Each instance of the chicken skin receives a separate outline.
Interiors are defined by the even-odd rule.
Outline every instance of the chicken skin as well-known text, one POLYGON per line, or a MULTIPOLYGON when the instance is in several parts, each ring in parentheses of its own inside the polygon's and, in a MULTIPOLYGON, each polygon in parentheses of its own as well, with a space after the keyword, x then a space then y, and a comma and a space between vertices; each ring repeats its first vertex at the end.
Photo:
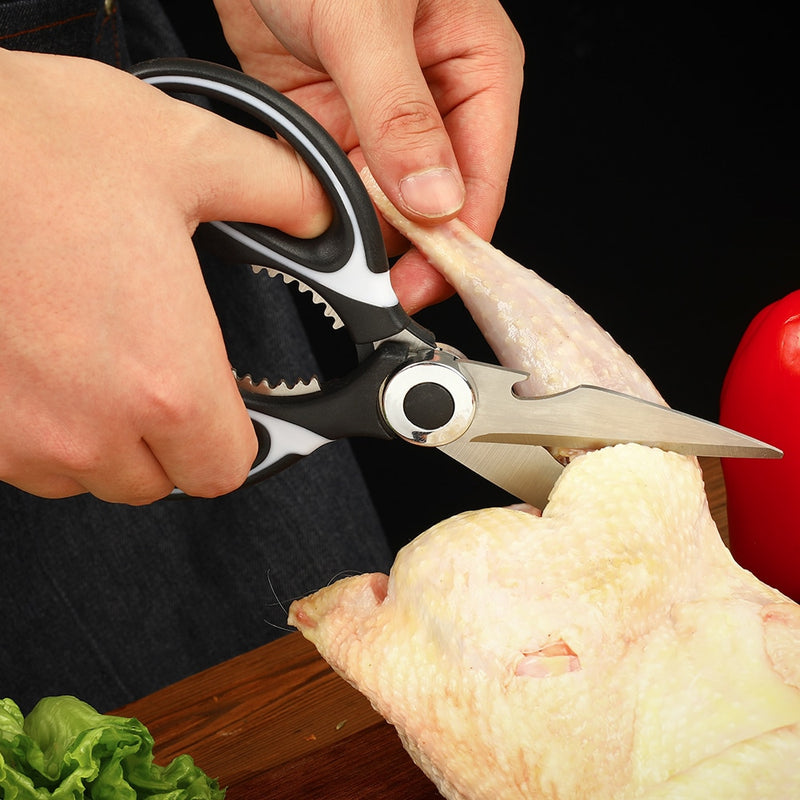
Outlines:
MULTIPOLYGON (((800 607, 735 564, 711 517, 697 460, 633 443, 573 455, 540 515, 516 507, 468 511, 435 525, 400 550, 390 573, 347 577, 291 605, 289 619, 341 676, 355 686, 395 728, 411 756, 448 800, 496 800, 526 798, 614 800, 717 797, 729 800, 775 800, 800 796, 800 607)), ((588 382, 663 403, 647 377, 589 315, 553 287, 477 238, 457 221, 427 229, 410 224, 390 208, 372 184, 371 192, 386 218, 417 245, 458 291, 503 365, 531 372, 528 393, 545 394, 588 382)))

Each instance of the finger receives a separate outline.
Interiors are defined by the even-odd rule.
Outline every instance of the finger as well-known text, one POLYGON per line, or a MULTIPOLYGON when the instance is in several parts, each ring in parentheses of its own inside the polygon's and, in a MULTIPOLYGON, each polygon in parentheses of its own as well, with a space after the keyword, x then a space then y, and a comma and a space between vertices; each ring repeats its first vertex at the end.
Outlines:
MULTIPOLYGON (((138 505, 153 502, 178 487, 190 495, 210 497, 228 493, 242 484, 255 458, 257 443, 253 427, 233 378, 221 332, 190 243, 187 239, 182 257, 196 269, 182 272, 178 265, 161 276, 168 291, 150 296, 157 322, 153 327, 164 353, 175 355, 153 359, 143 358, 143 351, 153 347, 152 337, 132 337, 127 350, 118 353, 120 374, 127 376, 123 392, 117 383, 109 387, 110 408, 100 408, 86 436, 81 434, 87 426, 78 427, 58 449, 65 454, 60 460, 51 456, 47 463, 61 463, 60 472, 102 500, 138 505)), ((176 251, 165 251, 165 260, 170 263, 176 251)), ((52 444, 46 452, 53 453, 52 444)))
POLYGON ((173 421, 170 425, 160 424, 148 433, 146 441, 168 476, 170 484, 193 496, 214 497, 229 493, 242 485, 256 456, 257 442, 253 427, 228 369, 228 380, 222 383, 217 382, 215 391, 206 396, 204 402, 198 402, 198 398, 184 398, 180 404, 173 403, 171 414, 173 421))
POLYGON ((175 485, 166 473, 150 449, 142 440, 128 443, 122 455, 119 451, 106 450, 102 461, 84 469, 76 470, 71 477, 75 484, 102 500, 114 503, 123 503, 131 505, 143 505, 151 503, 168 495, 175 485))
POLYGON ((88 492, 108 502, 121 502, 138 505, 152 502, 169 493, 173 486, 148 447, 141 440, 123 445, 114 437, 109 435, 111 427, 105 426, 106 435, 101 437, 88 435, 77 436, 65 427, 55 423, 37 436, 30 436, 30 450, 16 458, 13 471, 1 475, 3 480, 30 494, 46 498, 64 498, 88 492))
POLYGON ((65 476, 49 474, 43 475, 26 472, 25 474, 3 476, 3 481, 29 494, 48 499, 61 499, 87 493, 87 489, 73 479, 65 476))
POLYGON ((464 2, 457 16, 447 12, 441 3, 427 3, 428 24, 425 33, 421 32, 427 52, 425 75, 437 106, 441 111, 467 188, 465 205, 459 217, 482 237, 490 238, 502 208, 516 140, 521 92, 523 84, 525 55, 523 42, 500 3, 484 2, 464 2), (443 29, 449 31, 449 39, 436 34, 443 29))
POLYGON ((228 493, 242 484, 258 451, 256 436, 233 376, 218 321, 190 241, 185 240, 185 252, 173 251, 175 263, 193 264, 193 269, 180 272, 176 266, 163 280, 175 280, 171 290, 162 296, 167 307, 159 314, 161 344, 168 343, 166 351, 177 354, 170 364, 153 371, 153 365, 148 365, 149 372, 138 381, 142 393, 132 410, 134 428, 142 432, 142 437, 168 477, 171 487, 176 486, 188 494, 209 497, 228 493))
POLYGON ((196 204, 193 215, 197 221, 225 219, 266 224, 298 237, 309 238, 322 234, 332 220, 332 209, 323 188, 301 156, 287 142, 264 135, 200 108, 189 107, 188 113, 195 115, 195 137, 187 146, 187 165, 186 178, 196 204))
POLYGON ((469 101, 461 103, 446 115, 446 124, 466 183, 466 201, 459 218, 486 240, 491 237, 504 204, 508 180, 513 158, 518 124, 519 100, 522 83, 522 72, 499 64, 495 67, 500 74, 490 87, 471 96, 469 101))
POLYGON ((355 22, 318 43, 319 57, 347 100, 367 163, 387 195, 404 214, 419 221, 440 221, 456 215, 463 206, 465 191, 457 160, 440 114, 419 64, 414 41, 414 4, 365 3, 355 22), (364 40, 370 40, 371 47, 363 47, 364 40))
MULTIPOLYGON (((422 309, 446 299, 454 293, 454 289, 420 252, 411 246, 409 241, 398 230, 388 223, 379 210, 375 208, 377 218, 387 255, 391 258, 397 258, 390 271, 392 286, 401 305, 408 314, 412 315, 422 309)), ((359 170, 365 163, 363 157, 352 159, 359 170)))
MULTIPOLYGON (((256 455, 257 443, 254 430, 233 378, 222 334, 190 238, 177 236, 162 240, 159 292, 146 294, 156 306, 151 311, 159 352, 174 354, 168 364, 142 352, 144 345, 133 341, 130 364, 120 371, 133 375, 132 385, 139 387, 139 396, 132 399, 130 423, 166 476, 164 486, 177 487, 188 494, 209 497, 228 493, 242 484, 256 455)), ((289 145, 236 124, 211 112, 164 96, 172 113, 181 116, 170 125, 170 131, 184 131, 184 140, 171 145, 167 152, 181 154, 183 171, 172 168, 165 172, 176 182, 171 194, 177 208, 183 207, 187 222, 225 219, 266 224, 296 236, 313 236, 323 232, 331 220, 331 208, 321 187, 306 164, 289 145)), ((156 473, 147 474, 142 460, 140 482, 157 487, 156 473)), ((173 212, 164 205, 161 218, 173 212)))
POLYGON ((408 314, 412 315, 424 308, 446 299, 454 293, 454 289, 446 280, 416 249, 412 249, 401 258, 392 268, 390 274, 392 285, 400 303, 408 314))
MULTIPOLYGON (((243 483, 257 450, 256 436, 235 382, 217 317, 190 238, 180 235, 180 224, 168 224, 158 243, 159 268, 155 282, 146 270, 128 272, 127 296, 134 305, 132 317, 138 324, 113 351, 113 374, 124 377, 109 386, 114 401, 108 418, 116 421, 120 441, 115 453, 143 442, 168 478, 168 490, 177 487, 192 495, 215 496, 229 492, 243 483)), ((139 253, 140 238, 136 231, 121 233, 135 263, 145 263, 151 256, 152 241, 139 253)), ((153 486, 157 475, 151 472, 148 479, 143 460, 137 468, 153 486)), ((163 209, 159 217, 164 220, 171 211, 163 209)))
MULTIPOLYGON (((407 252, 410 247, 409 241, 394 227, 388 223, 373 201, 373 207, 375 211, 387 254, 390 258, 396 258, 407 252)), ((362 175, 362 170, 368 169, 363 152, 360 147, 356 147, 348 153, 348 157, 357 171, 362 175)))

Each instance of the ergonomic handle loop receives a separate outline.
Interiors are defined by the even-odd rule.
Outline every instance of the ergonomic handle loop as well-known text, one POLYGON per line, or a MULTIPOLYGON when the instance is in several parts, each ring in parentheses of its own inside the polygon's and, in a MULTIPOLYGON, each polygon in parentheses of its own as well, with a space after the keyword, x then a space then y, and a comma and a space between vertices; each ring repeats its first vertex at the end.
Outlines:
POLYGON ((356 345, 376 342, 394 335, 407 328, 418 329, 400 306, 389 279, 389 268, 377 215, 359 175, 337 143, 315 119, 287 97, 257 80, 229 67, 195 59, 153 59, 137 65, 131 70, 134 75, 170 94, 199 95, 227 104, 244 112, 282 137, 299 153, 322 185, 333 207, 333 222, 324 233, 313 239, 301 239, 269 227, 248 223, 219 221, 204 224, 199 232, 204 244, 227 260, 268 266, 295 277, 319 293, 338 314, 356 345))

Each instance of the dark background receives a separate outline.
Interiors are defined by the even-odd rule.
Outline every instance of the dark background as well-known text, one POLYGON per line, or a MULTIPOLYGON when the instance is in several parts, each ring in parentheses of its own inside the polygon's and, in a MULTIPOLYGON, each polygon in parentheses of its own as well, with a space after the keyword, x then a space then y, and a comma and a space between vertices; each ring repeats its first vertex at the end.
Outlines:
MULTIPOLYGON (((519 135, 506 204, 493 244, 561 288, 594 316, 645 369, 672 407, 717 420, 720 388, 730 359, 747 324, 763 306, 800 286, 800 210, 797 198, 798 165, 797 46, 789 17, 772 10, 691 8, 676 4, 654 8, 633 2, 598 5, 566 2, 543 4, 518 0, 503 3, 524 40, 527 56, 519 135)), ((446 515, 468 508, 508 502, 511 498, 440 454, 398 443, 353 442, 390 535, 398 545, 446 515)), ((229 61, 210 2, 171 0, 167 5, 193 56, 229 61)), ((457 298, 421 314, 419 320, 474 359, 493 359, 457 298)))

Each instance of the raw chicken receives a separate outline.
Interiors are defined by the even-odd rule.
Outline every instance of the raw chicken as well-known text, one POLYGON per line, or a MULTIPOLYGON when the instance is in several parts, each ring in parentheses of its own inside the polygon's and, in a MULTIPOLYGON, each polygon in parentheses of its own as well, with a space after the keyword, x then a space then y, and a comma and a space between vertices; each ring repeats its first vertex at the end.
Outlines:
MULTIPOLYGON (((360 174, 373 199, 385 218, 420 250, 456 290, 502 366, 529 372, 529 378, 514 387, 520 396, 537 396, 551 394, 582 384, 599 386, 667 405, 656 388, 635 362, 591 316, 567 296, 529 269, 514 261, 475 234, 457 219, 440 226, 428 228, 411 222, 392 206, 367 169, 360 174)), ((564 463, 583 451, 554 447, 551 454, 564 463)))
POLYGON ((429 529, 399 552, 390 576, 362 575, 341 581, 292 606, 290 619, 338 672, 359 689, 398 731, 406 749, 446 797, 494 800, 505 798, 667 798, 786 799, 800 796, 800 608, 737 566, 723 544, 706 507, 701 476, 690 459, 629 443, 587 454, 568 465, 541 517, 506 508, 466 512, 429 529))
POLYGON ((547 395, 583 384, 595 385, 633 395, 652 402, 665 403, 656 388, 629 355, 577 304, 534 272, 514 261, 475 234, 458 220, 428 228, 410 222, 391 205, 367 170, 360 173, 373 199, 385 218, 417 247, 457 291, 502 366, 529 372, 531 377, 516 389, 523 396, 547 395))
MULTIPOLYGON (((399 552, 390 574, 348 577, 292 605, 289 617, 338 673, 360 690, 397 731, 411 756, 449 800, 500 800, 504 798, 615 799, 714 798, 775 800, 800 796, 800 607, 738 566, 724 546, 708 510, 697 460, 629 443, 580 455, 565 469, 540 517, 515 508, 469 511, 436 525, 399 552)), ((429 230, 408 226, 382 205, 382 210, 451 279, 504 364, 532 371, 534 393, 557 391, 585 381, 658 400, 657 394, 640 370, 594 322, 567 298, 472 235, 457 222, 429 230)))

